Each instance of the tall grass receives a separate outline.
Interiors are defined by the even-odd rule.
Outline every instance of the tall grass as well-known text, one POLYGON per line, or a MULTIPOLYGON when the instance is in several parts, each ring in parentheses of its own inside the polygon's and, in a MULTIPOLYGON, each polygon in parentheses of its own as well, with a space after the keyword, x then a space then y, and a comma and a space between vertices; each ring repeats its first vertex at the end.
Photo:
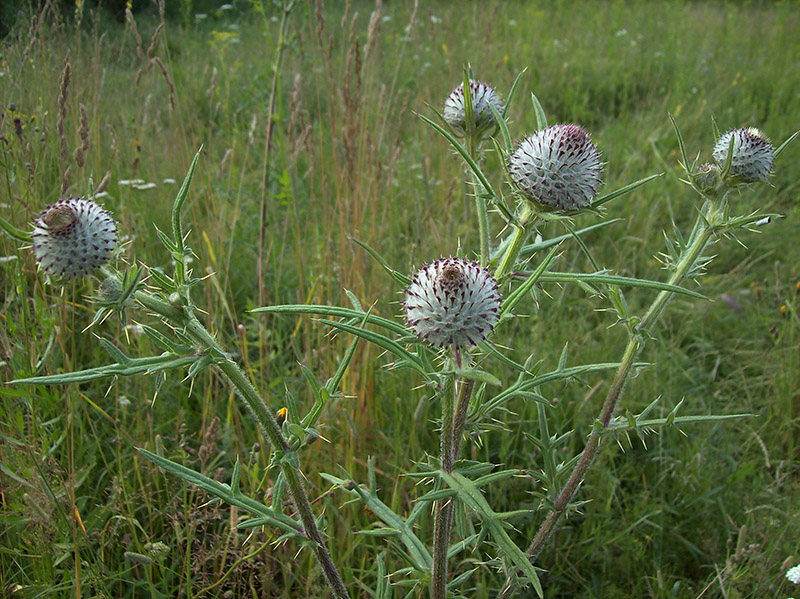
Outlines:
MULTIPOLYGON (((204 149, 188 207, 196 275, 207 275, 201 303, 209 328, 240 348, 243 367, 267 388, 276 411, 289 392, 301 403, 310 401, 298 362, 330 377, 346 345, 312 320, 248 314, 263 287, 266 303, 344 303, 344 288, 386 317, 400 313, 394 283, 350 238, 375 246, 400 272, 477 244, 470 207, 464 199, 461 167, 443 141, 414 115, 439 107, 469 61, 476 75, 505 91, 524 67, 523 90, 536 92, 552 122, 578 122, 589 128, 607 163, 606 189, 661 171, 665 177, 608 208, 621 221, 586 239, 602 266, 623 274, 658 278, 663 229, 692 222, 696 212, 678 179, 678 149, 666 114, 674 114, 690 148, 711 148, 712 115, 723 129, 753 124, 780 142, 799 127, 798 14, 792 4, 713 3, 460 3, 308 3, 295 6, 278 83, 271 161, 265 165, 267 111, 280 15, 272 6, 235 5, 188 24, 163 21, 155 4, 118 25, 85 13, 79 28, 49 8, 24 12, 1 45, 0 198, 3 216, 24 230, 43 207, 64 195, 84 195, 109 175, 104 202, 128 237, 127 256, 167 267, 154 226, 169 231, 171 200, 198 146, 204 149), (265 276, 257 281, 259 202, 266 179, 265 276), (123 183, 133 178, 157 185, 145 190, 123 183)), ((727 243, 702 282, 708 303, 674 301, 642 358, 653 364, 627 387, 632 412, 662 395, 666 411, 684 397, 694 412, 754 412, 755 419, 626 440, 600 458, 583 489, 595 500, 566 522, 542 557, 548 597, 785 597, 780 565, 800 552, 798 465, 798 189, 796 145, 780 157, 766 209, 786 216, 745 240, 748 252, 727 243)), ((242 489, 254 496, 270 494, 268 446, 219 377, 204 373, 195 380, 123 379, 107 386, 0 387, 1 589, 11 596, 326 596, 327 590, 307 554, 265 532, 246 534, 234 527, 241 515, 137 459, 134 447, 148 447, 224 481, 237 456, 243 464, 242 489)), ((373 525, 372 516, 329 490, 317 474, 343 467, 358 480, 366 479, 367 456, 374 456, 380 493, 399 513, 419 491, 402 475, 412 458, 436 452, 435 408, 364 344, 343 381, 347 396, 334 401, 323 419, 323 437, 303 457, 317 503, 327 522, 332 551, 354 596, 375 584, 375 560, 387 541, 353 533, 373 525)), ((87 285, 76 284, 60 292, 37 277, 30 254, 0 236, 0 356, 3 381, 106 363, 92 334, 108 336, 132 355, 158 352, 130 320, 127 327, 113 321, 80 335, 92 319, 87 285)), ((549 286, 515 332, 516 345, 554 367, 565 343, 576 363, 620 354, 626 340, 595 299, 576 287, 549 286)), ((552 433, 575 428, 568 454, 580 450, 608 380, 592 374, 584 386, 553 387, 552 433)), ((540 460, 523 434, 486 433, 473 457, 535 470, 540 460)), ((536 503, 522 481, 487 497, 498 512, 536 503)), ((476 568, 473 597, 492 597, 497 577, 477 553, 455 567, 476 568)), ((522 432, 536 420, 536 407, 519 403, 505 418, 509 430, 522 432)), ((531 106, 522 92, 510 112, 517 131, 534 130, 531 106)), ((592 268, 577 247, 568 247, 557 266, 564 271, 592 268)), ((516 541, 523 546, 538 524, 534 517, 517 521, 516 541)), ((648 299, 632 293, 633 311, 648 299)))

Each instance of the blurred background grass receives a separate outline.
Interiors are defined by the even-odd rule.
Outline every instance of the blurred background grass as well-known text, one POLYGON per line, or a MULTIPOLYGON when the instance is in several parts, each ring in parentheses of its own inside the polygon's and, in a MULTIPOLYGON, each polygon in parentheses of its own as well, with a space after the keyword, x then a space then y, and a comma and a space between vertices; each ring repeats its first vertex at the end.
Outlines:
MULTIPOLYGON (((527 70, 509 117, 512 134, 519 138, 535 128, 528 93, 538 96, 552 122, 578 122, 590 130, 606 162, 606 191, 659 171, 665 176, 608 207, 608 217, 623 220, 586 238, 601 266, 630 276, 665 278, 654 256, 664 248, 662 231, 694 220, 696 201, 679 180, 677 146, 667 115, 676 117, 691 153, 710 158, 712 115, 722 130, 754 124, 779 144, 800 124, 800 16, 795 3, 581 2, 420 3, 298 2, 290 18, 290 41, 279 76, 271 161, 265 167, 266 125, 280 12, 269 4, 200 4, 170 4, 163 18, 157 4, 135 2, 128 20, 117 11, 67 4, 1 14, 7 31, 0 55, 0 194, 3 216, 24 230, 43 208, 63 195, 82 195, 110 174, 104 202, 120 223, 129 259, 170 268, 153 226, 168 230, 172 199, 198 146, 204 148, 187 209, 197 275, 211 274, 196 296, 211 329, 237 352, 276 410, 289 392, 305 407, 311 402, 297 363, 308 365, 323 379, 332 374, 346 344, 312 320, 247 314, 262 287, 267 303, 346 303, 345 288, 383 315, 398 316, 400 290, 349 238, 366 241, 402 272, 477 244, 471 201, 465 200, 461 160, 414 113, 429 114, 461 80, 464 63, 505 96, 518 71, 527 70), (265 270, 257 277, 259 205, 263 195, 267 206, 265 270), (76 160, 82 109, 88 126, 83 160, 76 160)), ((755 419, 662 432, 647 439, 608 445, 582 489, 591 502, 568 519, 542 558, 547 597, 787 597, 780 567, 800 561, 798 414, 798 149, 795 143, 777 161, 771 188, 746 191, 734 200, 736 210, 778 212, 786 217, 737 243, 722 243, 700 289, 715 302, 674 300, 642 358, 654 365, 629 384, 624 404, 636 412, 660 396, 664 413, 685 397, 683 413, 754 413, 755 419)), ((269 494, 268 450, 249 417, 216 375, 206 372, 191 383, 174 375, 59 388, 0 386, 1 589, 10 596, 205 597, 314 597, 328 594, 309 556, 265 531, 250 535, 233 527, 242 516, 136 458, 135 447, 147 447, 225 481, 236 458, 246 465, 243 485, 254 497, 269 494)), ((403 373, 386 371, 378 351, 363 344, 344 381, 345 398, 332 402, 323 420, 324 439, 301 456, 319 511, 325 514, 333 554, 355 596, 368 597, 386 540, 354 534, 374 521, 359 505, 346 505, 316 474, 344 469, 365 481, 367 456, 375 456, 381 497, 402 514, 420 491, 402 475, 427 453, 437 452, 436 407, 403 373)), ((80 335, 91 320, 90 283, 60 289, 44 286, 28 252, 0 236, 0 374, 4 380, 107 363, 93 335, 106 335, 133 356, 159 351, 135 327, 112 322, 80 335)), ((552 287, 499 337, 518 361, 531 353, 553 369, 566 342, 572 364, 617 360, 625 340, 600 301, 575 287, 552 287)), ((547 388, 551 433, 575 429, 564 457, 581 450, 609 377, 595 374, 579 384, 547 388)), ((539 458, 523 434, 536 426, 536 406, 517 403, 506 417, 507 432, 485 433, 471 456, 515 467, 537 468, 539 458)), ((525 479, 487 492, 495 511, 534 506, 531 481, 525 479)), ((467 597, 491 597, 501 579, 474 553, 454 565, 457 572, 476 567, 467 597)), ((592 267, 575 244, 566 247, 557 269, 588 271, 592 267)), ((519 545, 527 544, 539 520, 535 515, 515 522, 519 545)), ((634 290, 626 295, 635 312, 648 303, 649 294, 634 290)), ((498 159, 489 153, 485 167, 500 184, 498 159)), ((389 549, 386 557, 395 569, 405 565, 389 549)))

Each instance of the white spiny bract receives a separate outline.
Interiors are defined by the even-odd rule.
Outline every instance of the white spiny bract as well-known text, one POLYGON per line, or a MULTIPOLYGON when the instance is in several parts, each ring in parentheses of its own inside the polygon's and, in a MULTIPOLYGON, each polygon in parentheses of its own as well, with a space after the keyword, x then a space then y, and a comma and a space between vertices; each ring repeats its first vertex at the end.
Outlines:
POLYGON ((80 198, 67 198, 47 207, 35 222, 32 234, 32 247, 36 261, 42 270, 51 276, 62 281, 67 281, 90 274, 106 263, 117 246, 117 227, 109 212, 93 201, 80 198))
POLYGON ((438 347, 459 349, 473 346, 487 337, 498 321, 501 298, 495 281, 488 271, 476 263, 458 258, 443 258, 427 265, 414 274, 412 282, 405 290, 405 300, 403 305, 407 322, 419 337, 438 347))
MULTIPOLYGON (((502 114, 504 107, 503 103, 493 88, 482 82, 470 80, 470 86, 474 128, 479 130, 494 122, 494 115, 489 105, 494 106, 498 113, 502 114)), ((449 125, 462 131, 466 129, 466 111, 463 84, 452 91, 445 102, 442 116, 449 125)))
POLYGON ((764 134, 756 128, 747 128, 731 130, 722 135, 714 146, 713 156, 720 167, 724 167, 728 155, 731 139, 733 139, 733 151, 731 160, 730 175, 746 183, 766 180, 771 171, 774 159, 774 148, 764 134))
POLYGON ((601 182, 602 167, 599 152, 586 131, 577 124, 553 125, 538 131, 521 141, 509 158, 507 165, 510 177, 526 197, 548 207, 566 211, 585 208, 590 205, 601 182))

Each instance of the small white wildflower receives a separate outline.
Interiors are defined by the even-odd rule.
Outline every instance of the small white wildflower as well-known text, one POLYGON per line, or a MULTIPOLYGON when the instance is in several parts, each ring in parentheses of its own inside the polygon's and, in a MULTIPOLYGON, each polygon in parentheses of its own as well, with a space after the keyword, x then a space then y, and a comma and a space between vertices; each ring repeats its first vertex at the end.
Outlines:
POLYGON ((131 179, 129 180, 120 180, 118 181, 118 185, 123 186, 131 186, 143 184, 145 183, 145 179, 131 179))
POLYGON ((796 567, 791 568, 787 571, 785 575, 788 580, 794 584, 800 584, 800 565, 794 566, 796 567))
POLYGON ((434 15, 431 15, 430 19, 431 23, 436 24, 440 24, 442 21, 443 20, 439 17, 434 15))
POLYGON ((156 183, 150 182, 149 183, 145 183, 132 185, 133 188, 139 190, 148 190, 157 187, 156 183))
POLYGON ((161 182, 164 184, 175 184, 176 182, 177 181, 173 178, 166 178, 161 182))
POLYGON ((199 21, 207 19, 208 15, 205 13, 199 13, 195 14, 195 18, 198 22, 199 21))
POLYGON ((233 8, 234 8, 232 4, 224 4, 220 6, 220 10, 222 11, 226 11, 233 10, 233 8))
POLYGON ((728 155, 731 139, 733 139, 733 150, 731 162, 730 174, 743 182, 755 182, 765 180, 771 171, 774 159, 774 150, 772 145, 763 133, 755 128, 729 130, 720 137, 715 146, 713 152, 714 158, 721 167, 725 164, 728 155))
POLYGON ((514 19, 509 19, 508 24, 509 26, 513 26, 512 27, 517 25, 517 21, 514 19))
POLYGON ((412 282, 405 290, 404 308, 407 322, 418 336, 435 346, 458 349, 473 346, 487 337, 498 321, 501 300, 495 280, 486 269, 473 262, 458 258, 447 258, 438 260, 425 266, 413 276, 412 282))
MULTIPOLYGON (((469 84, 471 95, 471 101, 473 112, 473 121, 476 129, 480 129, 494 123, 494 115, 490 107, 491 104, 501 115, 505 106, 494 89, 485 83, 471 80, 469 84)), ((445 121, 453 127, 463 131, 466 127, 466 117, 465 96, 462 84, 453 90, 446 99, 442 115, 445 121)))
POLYGON ((624 29, 617 30, 615 34, 616 37, 621 37, 627 35, 628 32, 627 29, 622 28, 624 29))
POLYGON ((599 154, 596 147, 585 130, 576 124, 550 126, 522 140, 509 158, 507 167, 511 179, 525 196, 546 206, 562 210, 582 209, 590 205, 600 183, 602 167, 599 154))
POLYGON ((124 395, 119 397, 118 401, 118 405, 123 408, 127 407, 131 405, 131 401, 125 396, 124 395))
POLYGON ((50 275, 65 281, 90 274, 106 263, 117 246, 117 227, 110 213, 94 202, 80 198, 67 198, 47 207, 34 224, 32 235, 32 247, 36 261, 41 269, 50 275))

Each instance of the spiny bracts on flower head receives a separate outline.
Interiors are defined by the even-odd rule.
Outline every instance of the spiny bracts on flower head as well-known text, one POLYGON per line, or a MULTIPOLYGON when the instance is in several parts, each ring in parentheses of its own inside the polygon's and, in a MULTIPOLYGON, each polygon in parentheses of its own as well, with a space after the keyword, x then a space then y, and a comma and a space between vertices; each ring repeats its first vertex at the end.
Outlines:
POLYGON ((728 131, 720 137, 715 146, 713 152, 714 159, 723 168, 729 152, 730 143, 733 138, 733 148, 730 171, 730 175, 746 183, 766 180, 771 171, 774 160, 774 148, 765 135, 759 130, 755 128, 742 128, 728 131))
POLYGON ((117 246, 117 227, 109 212, 91 200, 79 198, 67 198, 47 207, 35 222, 32 234, 32 247, 36 261, 42 270, 52 277, 65 281, 90 274, 106 263, 117 246))
POLYGON ((510 177, 526 197, 548 207, 561 210, 572 210, 585 208, 590 205, 601 182, 602 167, 599 152, 586 131, 578 125, 564 124, 549 127, 535 132, 520 142, 509 158, 507 166, 510 177))
MULTIPOLYGON (((470 80, 471 101, 472 105, 474 129, 479 130, 494 123, 495 118, 490 106, 494 106, 498 113, 502 114, 504 107, 503 103, 494 89, 490 86, 482 82, 470 80)), ((463 83, 450 93, 445 102, 442 116, 449 125, 462 131, 466 129, 466 109, 463 83)))
POLYGON ((411 284, 405 289, 405 300, 403 305, 407 322, 419 337, 438 347, 459 349, 476 345, 492 332, 499 318, 501 299, 496 282, 487 270, 476 263, 458 258, 443 258, 425 266, 414 275, 411 284))

